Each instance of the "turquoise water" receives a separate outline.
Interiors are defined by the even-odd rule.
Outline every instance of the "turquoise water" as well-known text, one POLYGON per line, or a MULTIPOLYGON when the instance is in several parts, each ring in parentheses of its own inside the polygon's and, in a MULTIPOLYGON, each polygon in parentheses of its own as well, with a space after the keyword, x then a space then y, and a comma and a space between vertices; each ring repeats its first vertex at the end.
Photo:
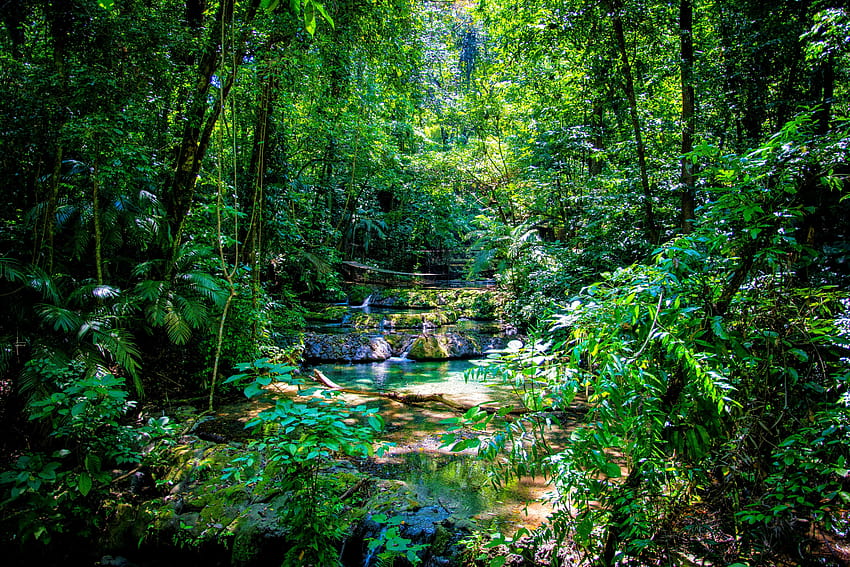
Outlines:
POLYGON ((333 381, 342 386, 370 391, 401 390, 410 390, 422 385, 432 385, 444 383, 447 390, 455 391, 462 386, 471 386, 465 381, 464 373, 468 370, 482 365, 483 361, 467 360, 457 360, 426 362, 418 362, 405 359, 393 358, 383 362, 351 365, 347 364, 325 364, 314 366, 333 381))

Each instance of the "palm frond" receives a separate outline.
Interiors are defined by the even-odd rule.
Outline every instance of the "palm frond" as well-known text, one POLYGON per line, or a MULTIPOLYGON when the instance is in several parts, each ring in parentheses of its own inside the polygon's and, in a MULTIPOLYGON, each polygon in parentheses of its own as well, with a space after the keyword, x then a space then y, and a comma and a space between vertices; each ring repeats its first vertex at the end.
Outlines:
POLYGON ((173 308, 170 300, 164 299, 166 300, 158 300, 153 302, 147 306, 144 311, 146 319, 152 326, 157 327, 165 324, 165 320, 167 315, 173 308))
POLYGON ((141 368, 140 363, 141 355, 129 332, 124 329, 95 330, 93 334, 93 343, 103 358, 113 360, 129 374, 133 380, 136 391, 139 396, 143 397, 144 391, 139 372, 141 368))
POLYGON ((477 251, 473 257, 470 265, 467 271, 471 278, 472 277, 476 276, 490 267, 492 261, 496 255, 496 251, 493 249, 483 249, 477 251))
POLYGON ((164 323, 169 340, 176 345, 185 345, 191 337, 191 328, 185 319, 181 317, 176 311, 171 310, 166 313, 164 323))
POLYGON ((58 303, 60 300, 60 293, 53 278, 45 271, 41 268, 37 266, 29 266, 27 275, 29 287, 40 293, 44 299, 53 303, 58 303))
POLYGON ((209 311, 204 304, 198 301, 194 301, 183 296, 175 296, 174 303, 177 311, 192 329, 200 329, 207 325, 210 319, 209 311))
POLYGON ((309 262, 318 273, 324 275, 331 273, 333 270, 333 264, 326 259, 314 253, 306 251, 300 250, 296 252, 300 258, 309 262))
POLYGON ((226 300, 227 294, 222 285, 220 285, 221 280, 207 273, 199 271, 192 271, 179 274, 178 278, 193 291, 205 297, 213 302, 216 306, 222 306, 226 300))
POLYGON ((154 261, 148 261, 144 262, 141 262, 135 265, 130 273, 134 277, 141 277, 146 276, 152 272, 158 262, 154 261))
POLYGON ((47 393, 48 389, 52 384, 48 383, 47 377, 52 376, 56 369, 68 368, 71 364, 71 360, 65 352, 40 345, 35 350, 33 360, 38 360, 40 364, 25 364, 17 378, 17 387, 18 393, 24 400, 28 401, 42 394, 47 393), (47 366, 52 369, 51 373, 45 372, 47 366))
POLYGON ((56 305, 48 304, 40 304, 35 308, 44 322, 52 326, 54 330, 65 332, 76 332, 83 326, 84 322, 82 317, 74 311, 56 305))
POLYGON ((78 286, 69 296, 69 300, 77 304, 84 305, 88 304, 90 299, 104 301, 117 299, 121 294, 121 290, 115 287, 103 284, 90 283, 78 286))
POLYGON ((134 294, 143 301, 148 302, 153 302, 158 300, 166 294, 167 287, 166 282, 159 280, 144 280, 138 283, 137 283, 134 289, 134 294))
POLYGON ((13 282, 23 282, 26 280, 26 276, 22 266, 18 261, 12 258, 4 257, 0 257, 0 279, 4 279, 13 282))

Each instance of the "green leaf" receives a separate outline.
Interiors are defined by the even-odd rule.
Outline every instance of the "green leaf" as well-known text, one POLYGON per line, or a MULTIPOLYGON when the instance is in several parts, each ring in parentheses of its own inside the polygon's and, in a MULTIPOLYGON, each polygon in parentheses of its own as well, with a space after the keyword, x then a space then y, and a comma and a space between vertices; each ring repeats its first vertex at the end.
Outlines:
POLYGON ((384 426, 384 421, 382 417, 378 415, 374 414, 370 414, 367 418, 369 425, 376 431, 381 431, 384 426))
POLYGON ((331 17, 327 12, 323 4, 318 2, 314 2, 314 5, 324 19, 328 22, 332 29, 335 29, 335 25, 334 21, 331 17))
POLYGON ((92 485, 92 479, 88 472, 83 472, 79 474, 78 483, 78 489, 81 494, 85 496, 91 491, 92 485))
POLYGON ((97 473, 101 471, 102 467, 102 463, 100 457, 91 453, 85 456, 85 466, 86 470, 90 473, 97 473))
POLYGON ((621 468, 615 463, 609 462, 604 465, 604 473, 610 478, 618 478, 622 476, 621 468))
POLYGON ((232 383, 240 380, 250 375, 242 372, 241 374, 237 374, 229 376, 228 378, 224 380, 224 384, 232 383))
POLYGON ((304 11, 304 15, 305 29, 312 37, 315 33, 316 29, 316 11, 313 3, 309 1, 305 4, 304 11))
POLYGON ((457 452, 472 448, 477 448, 480 444, 480 439, 476 437, 463 440, 455 444, 450 450, 454 452, 457 452))
POLYGON ((713 333, 719 338, 725 340, 729 338, 723 327, 722 322, 722 316, 714 316, 711 321, 711 325, 713 333))
POLYGON ((252 398, 264 393, 264 389, 260 385, 255 382, 253 382, 243 389, 244 395, 249 398, 252 398))

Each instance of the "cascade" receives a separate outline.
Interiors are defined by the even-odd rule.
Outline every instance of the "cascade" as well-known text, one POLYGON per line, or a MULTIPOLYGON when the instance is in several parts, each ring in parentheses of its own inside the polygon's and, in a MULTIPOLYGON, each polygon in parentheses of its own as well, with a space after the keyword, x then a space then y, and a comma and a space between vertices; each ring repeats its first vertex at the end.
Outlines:
POLYGON ((350 308, 367 310, 369 308, 371 300, 372 300, 373 294, 371 294, 366 297, 361 305, 357 306, 350 306, 352 307, 350 308))

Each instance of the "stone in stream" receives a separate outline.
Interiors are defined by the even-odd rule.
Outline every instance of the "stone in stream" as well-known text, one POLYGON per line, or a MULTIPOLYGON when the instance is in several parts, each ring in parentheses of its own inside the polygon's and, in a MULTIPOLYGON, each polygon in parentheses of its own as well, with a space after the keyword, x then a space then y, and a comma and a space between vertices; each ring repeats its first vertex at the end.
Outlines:
POLYGON ((484 356, 489 349, 504 348, 502 337, 482 337, 472 333, 451 333, 430 333, 418 335, 394 334, 386 335, 306 333, 304 337, 304 349, 303 356, 306 362, 313 364, 323 362, 340 362, 355 363, 380 362, 395 356, 405 356, 412 360, 442 360, 476 358, 484 356))
POLYGON ((304 349, 303 358, 308 362, 379 362, 390 358, 393 354, 390 344, 383 336, 377 336, 357 334, 330 334, 308 333, 304 335, 304 349))

